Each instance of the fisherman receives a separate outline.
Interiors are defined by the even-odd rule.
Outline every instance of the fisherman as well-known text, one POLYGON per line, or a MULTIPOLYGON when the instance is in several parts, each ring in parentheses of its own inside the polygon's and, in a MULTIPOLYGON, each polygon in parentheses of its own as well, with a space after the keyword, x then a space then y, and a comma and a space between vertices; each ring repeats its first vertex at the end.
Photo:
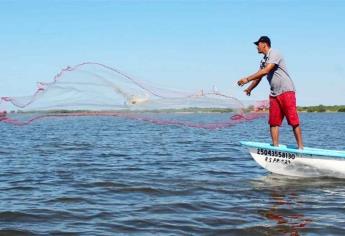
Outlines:
POLYGON ((240 87, 250 82, 252 83, 243 91, 249 96, 250 96, 253 89, 260 83, 262 78, 266 76, 271 88, 269 99, 269 121, 271 138, 274 146, 279 146, 279 129, 285 116, 288 123, 292 128, 299 149, 303 149, 302 133, 296 106, 295 87, 292 80, 288 74, 284 58, 282 56, 279 52, 271 48, 271 41, 269 37, 265 36, 261 36, 254 44, 257 45, 257 50, 259 54, 263 54, 264 56, 260 63, 260 69, 255 73, 241 79, 237 82, 240 87))

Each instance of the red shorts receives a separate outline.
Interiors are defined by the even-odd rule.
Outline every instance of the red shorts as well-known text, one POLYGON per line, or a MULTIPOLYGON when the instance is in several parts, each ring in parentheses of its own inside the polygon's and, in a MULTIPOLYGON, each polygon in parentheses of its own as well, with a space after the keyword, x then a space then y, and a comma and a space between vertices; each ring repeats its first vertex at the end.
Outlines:
POLYGON ((286 117, 288 124, 294 127, 298 126, 299 124, 299 119, 296 106, 296 101, 295 92, 291 91, 287 92, 285 92, 275 97, 271 96, 270 95, 269 102, 270 100, 269 113, 269 122, 270 126, 279 126, 281 125, 284 118, 285 117, 286 117))

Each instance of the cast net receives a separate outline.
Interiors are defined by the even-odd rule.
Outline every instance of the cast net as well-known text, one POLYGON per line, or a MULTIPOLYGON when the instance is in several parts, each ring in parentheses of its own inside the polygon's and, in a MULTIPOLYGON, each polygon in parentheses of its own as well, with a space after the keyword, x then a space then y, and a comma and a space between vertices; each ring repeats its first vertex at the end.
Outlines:
POLYGON ((17 125, 27 125, 35 121, 50 117, 85 116, 110 116, 143 121, 164 125, 176 125, 211 129, 224 128, 241 122, 255 119, 263 116, 263 113, 257 112, 267 107, 267 101, 245 103, 233 97, 225 95, 213 89, 209 91, 200 90, 195 92, 178 91, 155 86, 147 82, 136 79, 114 68, 98 63, 87 62, 71 67, 66 67, 57 74, 51 82, 38 82, 37 90, 33 95, 20 97, 1 97, 0 110, 0 121, 17 125), (200 121, 189 118, 191 113, 215 113, 229 114, 221 118, 216 118, 200 121), (177 117, 163 114, 184 114, 177 117))

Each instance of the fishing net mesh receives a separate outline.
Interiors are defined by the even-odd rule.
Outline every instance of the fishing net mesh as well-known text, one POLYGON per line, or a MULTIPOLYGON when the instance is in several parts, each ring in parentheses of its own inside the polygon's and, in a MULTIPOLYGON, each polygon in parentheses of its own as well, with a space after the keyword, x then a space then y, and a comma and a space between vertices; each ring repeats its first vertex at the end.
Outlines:
POLYGON ((178 125, 203 128, 224 128, 237 123, 262 117, 264 113, 252 112, 262 110, 267 107, 267 101, 255 102, 245 104, 236 98, 222 94, 215 90, 207 91, 201 90, 194 92, 186 92, 158 87, 144 81, 138 80, 114 68, 98 63, 87 62, 71 67, 66 67, 57 74, 51 82, 38 82, 36 91, 32 96, 14 97, 1 97, 0 110, 0 121, 17 125, 26 125, 43 118, 52 117, 81 116, 114 116, 137 120, 145 121, 157 124, 178 125), (197 123, 185 120, 164 119, 156 113, 182 112, 186 113, 197 112, 228 112, 230 118, 222 121, 197 123))

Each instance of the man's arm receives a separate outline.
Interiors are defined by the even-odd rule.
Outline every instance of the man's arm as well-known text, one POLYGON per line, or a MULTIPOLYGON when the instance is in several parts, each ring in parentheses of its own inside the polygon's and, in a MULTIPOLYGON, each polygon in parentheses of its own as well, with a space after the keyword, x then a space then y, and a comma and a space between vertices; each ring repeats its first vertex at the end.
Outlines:
POLYGON ((252 81, 253 82, 249 85, 250 86, 243 91, 247 94, 246 95, 250 96, 251 95, 251 91, 260 83, 262 78, 259 79, 252 81))
MULTIPOLYGON (((244 78, 243 78, 236 83, 240 86, 244 86, 242 85, 249 83, 251 81, 255 81, 255 82, 265 76, 272 70, 273 70, 276 65, 274 64, 268 64, 262 69, 261 69, 257 72, 256 73, 244 78)), ((256 86, 260 81, 253 87, 254 89, 256 86)))

